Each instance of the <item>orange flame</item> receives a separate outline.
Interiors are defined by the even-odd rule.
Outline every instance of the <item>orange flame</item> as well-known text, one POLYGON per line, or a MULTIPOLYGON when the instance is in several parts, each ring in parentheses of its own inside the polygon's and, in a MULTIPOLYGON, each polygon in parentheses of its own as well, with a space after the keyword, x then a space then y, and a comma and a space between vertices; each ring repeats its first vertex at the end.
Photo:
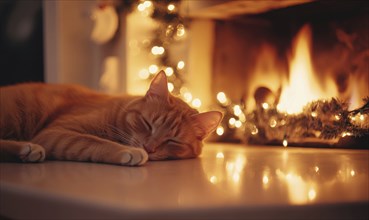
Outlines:
POLYGON ((291 59, 289 61, 289 75, 290 73, 289 81, 284 83, 278 106, 278 110, 292 114, 302 112, 303 108, 307 103, 320 99, 329 99, 338 95, 337 88, 333 80, 334 79, 326 79, 324 83, 317 79, 312 65, 311 56, 311 33, 310 26, 306 25, 301 28, 301 29, 295 39, 293 46, 291 59))

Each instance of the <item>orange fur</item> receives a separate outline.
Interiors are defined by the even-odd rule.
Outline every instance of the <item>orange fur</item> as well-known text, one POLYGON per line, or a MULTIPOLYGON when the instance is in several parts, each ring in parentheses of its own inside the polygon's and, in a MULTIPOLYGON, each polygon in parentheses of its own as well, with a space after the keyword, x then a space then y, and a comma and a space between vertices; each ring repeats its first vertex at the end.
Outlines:
POLYGON ((49 159, 99 162, 126 165, 142 165, 148 160, 177 159, 197 157, 201 152, 202 140, 215 129, 222 117, 220 112, 199 113, 181 100, 169 94, 167 90, 165 73, 161 72, 154 79, 145 97, 123 96, 112 96, 95 92, 79 86, 63 85, 51 85, 38 83, 17 85, 0 88, 1 99, 0 108, 1 112, 0 123, 0 154, 2 159, 15 159, 27 162, 38 162, 49 159))

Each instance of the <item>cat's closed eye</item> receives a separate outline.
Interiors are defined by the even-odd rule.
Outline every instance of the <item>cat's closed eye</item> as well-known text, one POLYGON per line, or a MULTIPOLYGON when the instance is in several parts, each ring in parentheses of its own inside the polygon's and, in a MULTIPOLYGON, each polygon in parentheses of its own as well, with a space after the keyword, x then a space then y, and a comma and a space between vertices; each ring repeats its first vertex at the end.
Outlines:
POLYGON ((127 121, 130 126, 129 127, 134 129, 137 132, 149 133, 150 135, 152 132, 153 128, 152 126, 146 118, 138 112, 134 111, 133 112, 129 112, 126 117, 127 117, 127 121))
POLYGON ((168 145, 171 145, 176 146, 177 145, 181 145, 182 143, 174 139, 169 139, 164 142, 168 145))
POLYGON ((149 122, 142 116, 141 117, 141 122, 144 126, 145 130, 151 132, 153 131, 153 128, 149 122))

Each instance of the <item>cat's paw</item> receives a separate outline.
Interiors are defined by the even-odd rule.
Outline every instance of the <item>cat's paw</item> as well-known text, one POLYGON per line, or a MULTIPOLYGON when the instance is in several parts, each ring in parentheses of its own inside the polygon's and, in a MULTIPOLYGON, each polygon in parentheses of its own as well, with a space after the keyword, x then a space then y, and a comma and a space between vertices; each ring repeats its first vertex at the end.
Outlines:
POLYGON ((120 159, 121 157, 120 162, 122 165, 137 166, 138 166, 142 165, 147 162, 148 158, 148 155, 146 151, 142 149, 138 148, 133 148, 131 149, 127 149, 121 152, 120 159))
POLYGON ((19 158, 24 162, 40 162, 44 161, 45 157, 45 149, 41 146, 37 144, 29 143, 25 143, 21 148, 21 149, 19 153, 19 158))

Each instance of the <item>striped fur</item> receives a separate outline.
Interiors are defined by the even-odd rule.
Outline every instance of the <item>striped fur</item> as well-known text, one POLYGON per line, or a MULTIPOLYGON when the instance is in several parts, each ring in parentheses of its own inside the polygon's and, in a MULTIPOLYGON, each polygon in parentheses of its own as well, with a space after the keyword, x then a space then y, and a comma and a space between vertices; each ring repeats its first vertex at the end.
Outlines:
POLYGON ((69 85, 55 85, 36 83, 22 84, 0 88, 1 94, 0 108, 1 112, 0 123, 0 159, 4 161, 11 160, 27 162, 40 162, 45 159, 99 162, 132 166, 144 164, 148 160, 180 159, 197 157, 201 152, 202 142, 217 126, 222 117, 221 113, 215 112, 198 113, 195 109, 190 108, 185 102, 169 94, 167 90, 167 80, 164 73, 160 72, 153 80, 146 95, 142 97, 126 96, 113 96, 99 93, 82 87, 69 85))

